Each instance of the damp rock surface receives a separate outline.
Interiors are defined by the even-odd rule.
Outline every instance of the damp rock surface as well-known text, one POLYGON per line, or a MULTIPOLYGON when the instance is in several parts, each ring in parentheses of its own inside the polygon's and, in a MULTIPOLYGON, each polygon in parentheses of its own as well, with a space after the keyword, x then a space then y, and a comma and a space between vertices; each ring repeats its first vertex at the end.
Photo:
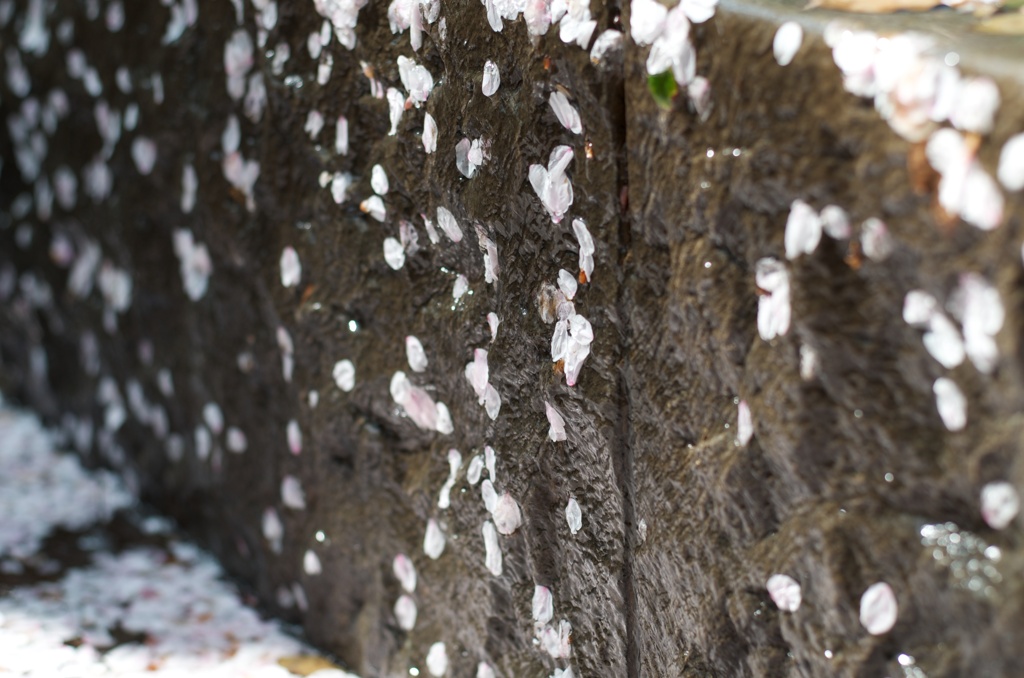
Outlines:
POLYGON ((796 11, 783 4, 589 4, 530 3, 523 14, 508 2, 57 2, 0 3, 5 134, 0 137, 0 387, 57 424, 88 464, 115 469, 148 500, 174 516, 264 602, 361 675, 546 676, 650 676, 1017 675, 1024 614, 1016 488, 1021 487, 1021 200, 1003 146, 1024 128, 1019 39, 979 44, 964 17, 929 15, 919 26, 930 38, 884 39, 885 20, 796 11), (905 99, 922 77, 999 96, 995 108, 950 109, 949 97, 905 99), (772 52, 780 24, 801 21, 804 37, 783 67, 772 52), (790 613, 774 603, 766 582, 781 573, 799 585, 800 604, 790 613), (894 44, 910 67, 882 78, 894 44), (984 515, 982 489, 1007 482, 984 515))

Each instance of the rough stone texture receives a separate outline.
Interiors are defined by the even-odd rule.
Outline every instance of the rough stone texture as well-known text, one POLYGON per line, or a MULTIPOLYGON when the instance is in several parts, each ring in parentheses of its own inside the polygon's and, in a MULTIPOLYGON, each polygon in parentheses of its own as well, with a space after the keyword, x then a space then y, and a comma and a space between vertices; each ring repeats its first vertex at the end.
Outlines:
MULTIPOLYGON (((406 676, 436 640, 446 642, 452 676, 471 676, 484 659, 502 676, 545 676, 569 663, 550 659, 534 642, 530 603, 536 583, 553 589, 555 617, 572 622, 572 666, 581 676, 906 676, 894 658, 907 652, 929 676, 1022 675, 1017 649, 1024 624, 1019 529, 995 533, 979 517, 979 488, 998 478, 1024 485, 1019 445, 1024 397, 1019 340, 1021 196, 1007 194, 1007 218, 996 232, 938 225, 931 196, 914 193, 906 167, 913 150, 863 101, 846 92, 812 13, 803 49, 785 70, 771 59, 771 38, 787 9, 733 4, 693 31, 701 73, 712 82, 712 111, 702 123, 681 98, 666 112, 647 93, 646 49, 630 43, 602 69, 552 31, 533 45, 521 20, 493 33, 480 3, 442 3, 447 39, 432 25, 417 58, 437 83, 426 106, 440 127, 436 154, 422 152, 423 109, 406 110, 396 136, 389 136, 387 101, 373 97, 363 60, 386 87, 401 87, 395 58, 412 55, 408 33, 392 35, 383 2, 362 9, 354 53, 332 41, 333 74, 319 87, 305 39, 322 24, 310 2, 283 2, 267 50, 286 40, 293 53, 280 77, 256 50, 269 93, 266 113, 254 124, 224 92, 224 43, 236 26, 231 2, 209 3, 177 43, 159 48, 169 11, 157 3, 126 3, 126 28, 113 35, 79 3, 59 2, 50 22, 74 21, 74 41, 101 76, 110 106, 140 105, 139 127, 124 134, 111 157, 115 192, 98 206, 82 195, 82 168, 100 149, 91 97, 65 74, 68 47, 55 40, 44 58, 27 57, 35 97, 65 87, 72 111, 50 140, 46 171, 65 164, 79 172, 79 204, 46 220, 14 216, 0 232, 0 277, 20 276, 0 310, 0 385, 71 430, 96 422, 85 456, 123 469, 148 499, 178 517, 275 611, 301 622, 310 638, 367 676, 406 676), (905 292, 920 287, 945 300, 964 271, 980 272, 998 288, 1006 311, 995 374, 985 377, 967 362, 950 373, 969 399, 967 430, 948 434, 936 412, 931 382, 945 374, 900 315, 905 292), (872 215, 886 220, 897 244, 887 262, 846 263, 847 243, 824 238, 816 253, 791 263, 793 322, 788 335, 767 343, 758 336, 754 264, 765 255, 783 259, 782 231, 795 198, 847 208, 855 227, 872 215), (550 360, 551 330, 537 313, 537 292, 562 269, 577 271, 576 216, 585 219, 597 243, 595 276, 575 298, 597 337, 577 387, 569 388, 550 360), (89 237, 134 280, 131 307, 108 332, 99 293, 77 301, 47 251, 58 232, 82 246, 89 237), (920 542, 920 526, 949 520, 1001 547, 1001 582, 986 596, 965 592, 920 542), (498 450, 496 488, 519 501, 525 524, 501 542, 505 573, 493 578, 484 567, 483 505, 465 467, 487 444, 498 450), (132 416, 115 433, 105 430, 96 392, 101 374, 116 378, 123 396, 133 378, 187 443, 183 461, 174 462, 151 429, 132 416), (526 176, 559 143, 572 144, 575 200, 566 220, 552 225, 526 176), (394 405, 388 384, 399 369, 450 407, 455 434, 424 433, 394 405), (242 154, 261 163, 254 213, 222 177, 221 133, 232 112, 242 121, 242 154), (186 298, 171 242, 181 226, 210 248, 214 269, 208 292, 196 303, 186 298), (857 622, 860 593, 877 580, 892 584, 901 608, 896 628, 878 639, 857 622), (221 434, 208 461, 197 459, 193 434, 209 401, 250 441, 245 454, 230 453, 221 434), (390 565, 399 552, 411 555, 419 575, 416 628, 400 631, 391 608, 401 591, 390 565), (485 348, 502 407, 490 421, 462 372, 476 348, 485 348), (382 240, 398 236, 399 219, 414 221, 423 249, 394 272, 382 257, 382 240), (456 170, 454 146, 462 137, 491 139, 490 159, 470 181, 456 170), (777 571, 802 583, 804 603, 796 614, 778 612, 763 585, 777 571), (463 226, 463 242, 429 244, 421 215, 448 207, 463 226), (383 225, 358 211, 378 162, 391 179, 383 225), (584 120, 581 137, 561 128, 546 101, 553 87, 565 88, 584 120), (129 150, 138 133, 158 142, 153 174, 139 177, 129 150), (499 246, 500 281, 487 285, 474 223, 499 246), (351 172, 356 181, 341 207, 317 182, 321 171, 351 172), (179 209, 183 164, 193 163, 199 175, 198 207, 188 216, 179 209), (464 458, 450 510, 436 508, 453 446, 464 458), (276 555, 261 534, 261 515, 273 506, 284 522, 284 549, 276 555), (278 261, 285 246, 295 247, 303 268, 299 287, 282 288, 278 261), (436 562, 423 555, 424 525, 433 517, 441 523, 448 545, 436 562), (751 405, 756 435, 745 448, 734 443, 737 399, 751 405), (405 359, 404 336, 420 337, 431 363, 424 374, 411 373, 405 359), (308 509, 284 508, 279 487, 285 474, 300 478, 308 509), (284 381, 276 328, 286 327, 295 345, 295 378, 284 381), (356 388, 345 394, 332 382, 331 367, 345 357, 356 365, 356 388), (549 442, 545 400, 565 416, 568 441, 549 442), (334 154, 333 120, 342 113, 350 120, 350 152, 334 154), (489 99, 479 92, 486 59, 498 63, 502 87, 489 99), (279 592, 297 581, 306 592, 309 610, 284 609, 279 592), (563 514, 570 495, 583 507, 583 529, 572 537, 563 514), (101 368, 90 375, 80 355, 89 334, 99 342, 101 368), (817 379, 800 379, 801 344, 821 357, 817 379), (312 108, 329 121, 314 144, 302 129, 312 108), (289 454, 285 430, 293 418, 303 430, 302 454, 289 454), (133 93, 117 91, 113 73, 123 63, 132 71, 133 93), (305 550, 319 554, 323 575, 302 573, 305 550), (455 274, 467 275, 472 293, 452 303, 455 274), (157 374, 164 367, 173 373, 174 396, 160 394, 157 374), (484 316, 493 310, 503 319, 493 344, 484 316), (165 101, 153 101, 153 73, 161 73, 165 101)), ((1001 78, 1002 109, 980 155, 992 172, 1003 140, 1024 128, 1024 92, 977 48, 964 56, 1001 78)), ((7 215, 26 186, 16 171, 11 131, 1 142, 0 205, 7 215)), ((628 26, 629 7, 592 6, 599 29, 628 26)), ((5 121, 21 104, 6 83, 1 95, 5 121)), ((16 43, 24 11, 2 33, 5 49, 16 43)), ((253 7, 246 4, 245 27, 255 36, 253 7)))

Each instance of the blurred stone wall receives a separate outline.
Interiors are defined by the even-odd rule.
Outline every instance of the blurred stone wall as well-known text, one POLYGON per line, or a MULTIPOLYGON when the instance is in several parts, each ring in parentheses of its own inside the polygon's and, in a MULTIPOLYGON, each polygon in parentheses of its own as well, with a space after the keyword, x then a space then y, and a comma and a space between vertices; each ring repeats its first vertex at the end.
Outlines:
POLYGON ((1012 506, 1024 478, 1021 460, 1021 193, 1014 190, 1021 151, 1007 140, 1024 129, 1020 38, 971 38, 967 20, 951 13, 919 20, 930 41, 883 36, 918 19, 826 23, 839 15, 772 4, 682 5, 667 16, 651 3, 581 5, 550 4, 306 1, 0 0, 3 134, 0 138, 0 384, 5 395, 43 411, 89 461, 119 468, 147 499, 178 518, 273 610, 301 623, 309 638, 364 675, 575 676, 1022 676, 1024 550, 1012 506), (783 612, 765 585, 777 573, 800 584, 802 605, 783 612), (893 592, 862 613, 862 595, 876 582, 893 592), (781 22, 798 19, 803 41, 775 37, 781 22))

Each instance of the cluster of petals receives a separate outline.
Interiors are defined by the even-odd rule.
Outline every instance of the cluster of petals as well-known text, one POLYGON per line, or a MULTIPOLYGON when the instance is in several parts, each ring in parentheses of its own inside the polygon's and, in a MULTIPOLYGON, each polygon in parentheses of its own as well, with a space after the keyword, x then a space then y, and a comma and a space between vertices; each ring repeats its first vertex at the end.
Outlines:
POLYGON ((368 0, 313 0, 314 6, 318 14, 331 22, 338 42, 349 50, 354 49, 356 42, 355 29, 357 25, 359 11, 366 5, 368 0))
MULTIPOLYGON (((525 12, 528 4, 527 0, 482 0, 486 13, 487 21, 493 31, 498 32, 502 31, 503 27, 503 20, 512 21, 516 20, 520 14, 525 12)), ((536 8, 534 14, 541 13, 536 8)), ((546 9, 546 3, 542 3, 546 9)))
POLYGON ((474 360, 468 363, 465 368, 465 375, 479 400, 479 404, 484 406, 490 419, 495 420, 500 412, 501 402, 500 396, 496 389, 489 381, 488 353, 486 349, 474 349, 474 360))
POLYGON ((938 125, 948 121, 962 131, 986 134, 991 131, 1000 99, 996 83, 986 78, 963 78, 957 68, 946 63, 930 37, 911 32, 893 36, 880 36, 870 31, 856 29, 836 21, 826 29, 825 39, 832 49, 835 62, 842 72, 846 89, 855 95, 873 99, 877 110, 896 132, 909 141, 922 142, 938 125))
POLYGON ((222 136, 222 146, 224 153, 222 164, 222 169, 225 179, 237 190, 245 196, 247 209, 251 212, 255 211, 254 186, 260 175, 260 166, 257 161, 247 160, 241 155, 240 149, 241 135, 239 122, 236 116, 231 115, 222 136))
POLYGON ((717 0, 683 0, 670 10, 655 0, 633 0, 631 4, 631 19, 630 34, 638 45, 652 45, 647 62, 647 72, 651 75, 657 75, 671 70, 677 83, 683 86, 689 85, 696 76, 696 53, 690 38, 691 23, 702 23, 714 16, 717 0))
POLYGON ((797 199, 792 202, 786 225, 784 240, 786 258, 792 261, 805 254, 812 254, 820 242, 823 233, 836 240, 844 240, 850 238, 852 231, 848 215, 843 209, 835 205, 828 205, 818 213, 804 201, 797 199))
POLYGON ((928 353, 947 369, 951 369, 961 364, 967 356, 979 371, 987 374, 992 372, 998 359, 998 349, 995 339, 1004 322, 1005 312, 997 290, 977 274, 969 273, 961 276, 960 283, 949 300, 948 309, 955 318, 961 322, 962 334, 953 322, 942 310, 939 303, 932 295, 920 290, 911 290, 905 297, 903 311, 904 320, 912 326, 925 329, 923 342, 928 353))
POLYGON ((427 391, 420 387, 413 384, 404 372, 398 371, 393 375, 390 385, 390 391, 393 399, 419 428, 430 431, 435 431, 445 434, 450 434, 453 430, 450 414, 445 403, 435 402, 427 391))
POLYGON ((387 15, 390 27, 394 34, 400 34, 406 30, 410 31, 410 42, 414 51, 418 51, 422 45, 422 38, 424 30, 424 23, 433 24, 438 18, 440 11, 440 0, 393 0, 389 6, 387 15))
POLYGON ((574 386, 577 381, 584 362, 589 355, 594 337, 592 326, 586 318, 572 311, 567 317, 556 322, 551 344, 551 356, 553 362, 564 361, 564 369, 567 385, 574 386))
POLYGON ((187 229, 178 229, 174 232, 173 241, 173 249, 180 262, 180 271, 186 295, 193 301, 197 301, 203 297, 207 289, 209 279, 212 274, 213 266, 209 252, 205 244, 196 242, 191 231, 187 229))
POLYGON ((571 181, 565 172, 574 155, 571 146, 559 145, 552 150, 546 169, 542 164, 532 164, 529 169, 529 181, 555 224, 559 223, 565 215, 573 201, 573 190, 571 181))
POLYGON ((434 86, 434 80, 429 71, 423 66, 418 64, 413 60, 403 56, 398 56, 397 61, 401 82, 408 93, 408 101, 418 108, 426 101, 434 86))
POLYGON ((467 178, 475 176, 477 169, 484 164, 489 157, 488 150, 491 142, 482 138, 475 139, 463 138, 456 146, 455 150, 457 167, 460 173, 467 178))
POLYGON ((553 2, 551 7, 552 15, 552 23, 559 22, 559 36, 563 43, 569 44, 575 42, 580 48, 586 48, 589 44, 597 25, 590 12, 590 4, 588 0, 566 0, 562 2, 553 2))
POLYGON ((761 292, 759 299, 757 323, 759 333, 762 339, 769 341, 788 332, 791 320, 790 289, 789 275, 783 263, 774 258, 768 257, 759 260, 756 265, 755 276, 757 286, 761 292))
POLYGON ((938 201, 942 208, 950 214, 958 216, 968 223, 982 230, 992 230, 1002 223, 1004 212, 1004 199, 995 181, 982 167, 973 148, 959 131, 949 128, 944 128, 935 132, 927 142, 926 155, 930 164, 941 176, 938 188, 938 201))

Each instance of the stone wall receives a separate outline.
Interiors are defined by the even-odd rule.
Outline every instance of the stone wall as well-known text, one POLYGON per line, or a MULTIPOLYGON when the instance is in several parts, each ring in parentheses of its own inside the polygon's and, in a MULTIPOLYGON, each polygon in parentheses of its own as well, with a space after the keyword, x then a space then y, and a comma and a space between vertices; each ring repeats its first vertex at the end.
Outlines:
POLYGON ((571 7, 570 20, 543 31, 544 1, 494 31, 487 15, 519 15, 513 4, 250 3, 0 1, 4 66, 0 254, 0 378, 4 392, 41 410, 93 463, 116 466, 154 503, 178 518, 274 611, 300 623, 312 640, 367 677, 435 672, 442 642, 451 676, 546 676, 571 666, 576 676, 1019 676, 1024 604, 1019 526, 982 513, 981 488, 996 481, 1021 486, 1021 192, 1015 193, 1011 136, 1024 130, 1020 38, 973 39, 962 16, 856 19, 872 33, 843 33, 825 12, 798 13, 781 4, 730 3, 705 22, 694 3, 688 44, 673 16, 655 47, 676 60, 679 94, 659 104, 648 84, 650 5, 599 5, 571 7), (872 636, 860 618, 862 594, 877 581, 890 585, 899 609, 895 627, 872 636), (791 64, 780 67, 772 48, 779 23, 796 18, 806 34, 791 64), (803 602, 795 612, 781 611, 765 587, 775 573, 799 581, 803 602), (561 124, 548 99, 563 92, 583 122, 579 134, 561 124), (562 362, 552 361, 553 319, 574 317, 562 362), (878 35, 908 25, 933 32, 934 47, 878 35), (573 221, 581 219, 594 241, 592 273, 579 276, 588 251, 573 221), (573 150, 565 178, 548 158, 561 144, 573 150), (496 93, 482 93, 487 61, 501 74, 496 93), (407 594, 396 573, 408 561, 418 576, 407 594), (410 335, 423 344, 427 365, 406 353, 410 335), (843 57, 878 52, 863 73, 843 57), (573 499, 583 524, 575 533, 565 516, 573 499), (564 441, 548 419, 548 405, 564 419, 564 441), (428 154, 428 113, 436 123, 436 150, 428 154), (500 552, 486 559, 488 524, 500 552), (984 106, 993 83, 1002 105, 984 106), (448 209, 462 233, 444 230, 448 209), (432 523, 445 538, 438 555, 432 523))

